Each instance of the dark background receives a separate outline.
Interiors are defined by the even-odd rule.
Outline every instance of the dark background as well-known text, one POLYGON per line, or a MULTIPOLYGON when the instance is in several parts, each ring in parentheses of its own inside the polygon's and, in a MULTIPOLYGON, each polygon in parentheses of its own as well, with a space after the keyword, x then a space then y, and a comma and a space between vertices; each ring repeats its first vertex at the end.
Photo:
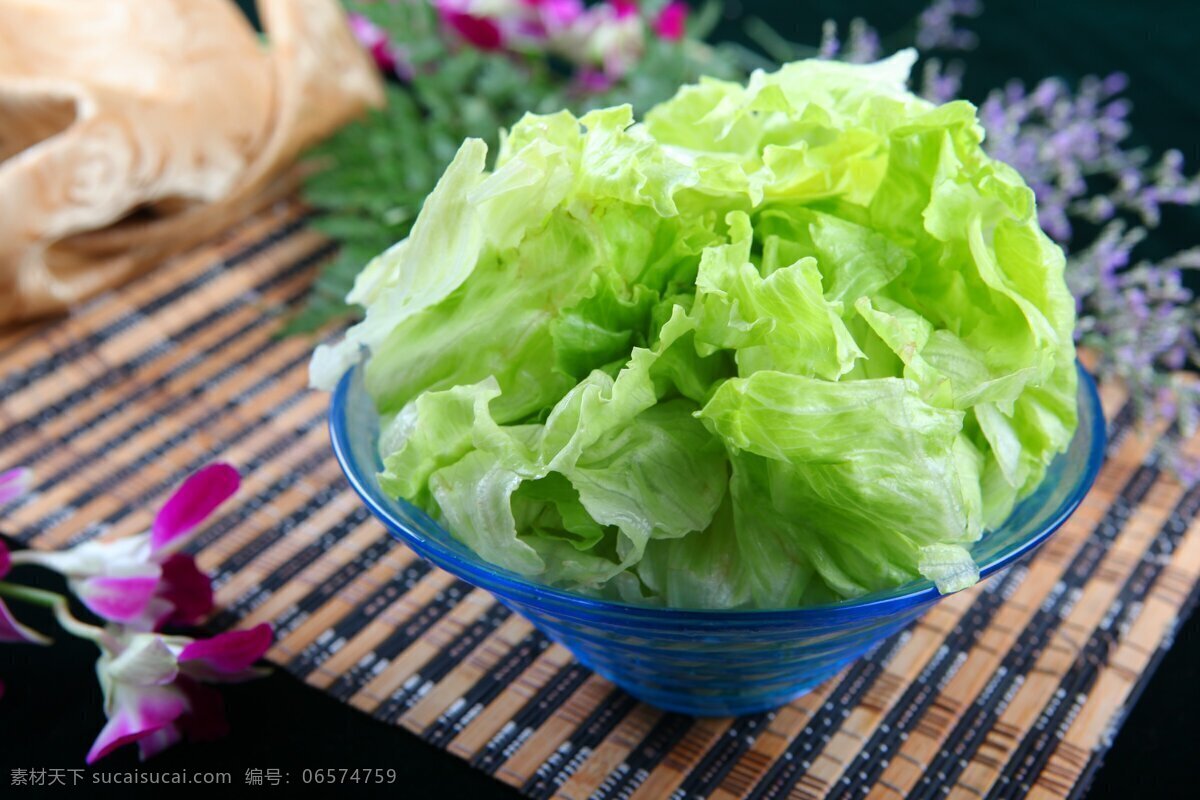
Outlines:
MULTIPOLYGON (((1013 77, 1032 82, 1051 74, 1073 79, 1089 73, 1126 72, 1131 80, 1132 119, 1138 143, 1159 151, 1172 147, 1182 150, 1190 173, 1200 167, 1200 70, 1195 63, 1200 44, 1200 3, 1093 0, 1089 2, 992 2, 982 17, 968 24, 980 37, 980 48, 966 55, 965 97, 978 101, 1013 77)), ((175 747, 146 765, 153 770, 223 770, 233 773, 233 785, 241 787, 247 768, 290 771, 294 787, 303 768, 392 768, 400 775, 397 784, 376 790, 394 797, 515 798, 515 792, 400 729, 378 722, 277 670, 270 678, 224 689, 233 734, 222 741, 175 747)), ((104 721, 101 696, 93 670, 96 652, 90 644, 63 636, 53 647, 0 646, 0 677, 8 688, 0 704, 0 782, 8 787, 11 768, 77 768, 104 721)), ((1123 726, 1088 796, 1092 798, 1195 797, 1196 720, 1200 707, 1200 617, 1182 624, 1176 641, 1123 726)), ((902 28, 925 4, 919 1, 887 2, 756 2, 731 0, 719 36, 741 39, 740 20, 750 13, 763 18, 789 39, 816 44, 823 18, 835 18, 844 26, 851 16, 863 16, 883 32, 902 28)), ((1196 244, 1200 214, 1190 209, 1167 211, 1164 224, 1144 246, 1146 255, 1159 255, 1196 244)), ((102 771, 130 770, 139 766, 133 748, 102 761, 102 771)), ((31 612, 22 617, 42 630, 55 630, 47 615, 31 612)), ((362 787, 341 787, 335 791, 357 797, 371 790, 362 787)), ((14 787, 4 790, 4 797, 32 794, 37 790, 14 787)), ((32 581, 35 572, 18 569, 12 577, 32 581)), ((247 791, 277 794, 285 790, 262 786, 247 791)))

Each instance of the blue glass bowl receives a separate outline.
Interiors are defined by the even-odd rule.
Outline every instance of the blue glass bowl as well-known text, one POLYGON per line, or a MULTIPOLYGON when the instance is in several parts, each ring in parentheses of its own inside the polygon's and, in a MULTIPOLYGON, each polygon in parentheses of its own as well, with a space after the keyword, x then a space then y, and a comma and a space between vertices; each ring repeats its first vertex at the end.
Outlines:
MULTIPOLYGON (((815 687, 885 638, 907 625, 941 597, 931 582, 922 580, 850 601, 796 609, 708 611, 654 608, 597 600, 546 586, 484 562, 420 509, 382 493, 375 476, 382 466, 376 451, 379 418, 361 383, 361 368, 345 375, 333 395, 330 413, 331 436, 335 455, 354 489, 392 535, 438 567, 488 592, 570 650, 583 664, 647 703, 672 711, 701 716, 747 714, 779 706, 815 687)), ((983 577, 994 574, 1035 549, 1070 516, 1094 482, 1105 450, 1105 424, 1095 384, 1081 367, 1079 385, 1080 424, 1068 450, 1052 463, 1040 488, 1018 505, 1005 524, 986 534, 972 549, 983 577)))

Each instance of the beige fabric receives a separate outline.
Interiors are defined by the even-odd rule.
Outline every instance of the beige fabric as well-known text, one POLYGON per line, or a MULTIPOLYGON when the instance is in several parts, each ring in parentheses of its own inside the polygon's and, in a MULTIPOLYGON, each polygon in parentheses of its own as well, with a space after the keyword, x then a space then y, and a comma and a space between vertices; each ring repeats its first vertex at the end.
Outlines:
POLYGON ((301 151, 383 97, 378 73, 351 34, 337 0, 258 0, 267 42, 263 43, 231 0, 0 0, 0 324, 53 313, 144 271, 169 254, 206 238, 288 189, 287 169, 301 151))

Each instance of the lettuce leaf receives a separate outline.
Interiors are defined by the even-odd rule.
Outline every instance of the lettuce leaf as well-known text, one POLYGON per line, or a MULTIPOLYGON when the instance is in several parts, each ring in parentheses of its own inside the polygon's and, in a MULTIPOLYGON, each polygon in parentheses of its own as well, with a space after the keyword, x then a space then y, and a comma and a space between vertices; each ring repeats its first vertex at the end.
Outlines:
POLYGON ((860 596, 923 577, 950 593, 979 579, 970 547, 1036 486, 1075 431, 1074 305, 1063 280, 1063 255, 1037 226, 1033 194, 1012 169, 985 156, 974 108, 962 101, 936 107, 905 90, 913 54, 904 52, 872 66, 802 61, 738 84, 707 79, 684 88, 637 123, 628 107, 526 116, 504 134, 494 170, 486 171, 483 144, 467 141, 422 210, 411 236, 366 266, 349 298, 367 308, 365 320, 313 357, 313 384, 329 388, 349 366, 365 358, 366 385, 382 416, 380 485, 425 509, 482 558, 499 567, 579 592, 636 602, 706 608, 798 606, 860 596))

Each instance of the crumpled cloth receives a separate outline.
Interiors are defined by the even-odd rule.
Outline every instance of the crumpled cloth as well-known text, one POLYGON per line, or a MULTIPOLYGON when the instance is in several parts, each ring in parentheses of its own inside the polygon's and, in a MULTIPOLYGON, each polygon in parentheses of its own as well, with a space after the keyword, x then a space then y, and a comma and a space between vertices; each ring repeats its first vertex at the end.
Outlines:
POLYGON ((282 194, 296 184, 289 168, 303 150, 384 98, 379 73, 352 35, 338 0, 258 0, 264 42, 231 0, 0 0, 0 324, 61 312, 77 302, 146 271, 167 256, 211 236, 282 194))

